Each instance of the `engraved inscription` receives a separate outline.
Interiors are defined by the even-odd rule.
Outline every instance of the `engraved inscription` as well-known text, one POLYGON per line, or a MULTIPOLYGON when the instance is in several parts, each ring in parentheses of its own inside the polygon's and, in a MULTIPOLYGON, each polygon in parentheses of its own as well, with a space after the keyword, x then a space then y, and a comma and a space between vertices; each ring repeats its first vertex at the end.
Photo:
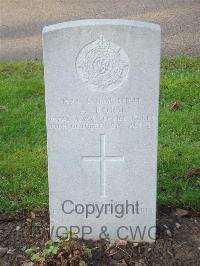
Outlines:
MULTIPOLYGON (((93 104, 97 104, 101 105, 120 104, 128 105, 133 104, 139 104, 142 102, 140 98, 136 97, 119 97, 115 98, 111 97, 103 97, 101 98, 93 99, 87 98, 87 102, 86 102, 88 105, 93 104)), ((75 105, 80 104, 81 100, 82 99, 76 98, 65 98, 63 99, 62 100, 62 104, 65 105, 75 105)))
POLYGON ((124 97, 108 97, 104 96, 97 98, 86 98, 84 102, 79 98, 68 98, 60 99, 62 104, 65 109, 65 113, 63 116, 51 117, 49 118, 48 129, 56 131, 57 130, 65 130, 69 131, 76 130, 80 129, 93 131, 97 129, 120 129, 132 130, 153 129, 155 126, 155 118, 153 114, 145 111, 141 108, 145 103, 141 98, 135 97, 130 97, 125 95, 124 97), (76 114, 73 114, 74 110, 76 110, 76 114))
POLYGON ((79 53, 76 60, 76 67, 78 75, 81 81, 90 89, 102 92, 112 91, 121 85, 127 78, 129 70, 129 60, 127 55, 123 49, 110 41, 105 40, 102 35, 99 39, 89 44, 82 49, 79 53))
POLYGON ((95 162, 97 162, 96 161, 100 163, 100 195, 103 197, 107 196, 106 195, 106 165, 105 167, 106 162, 122 162, 124 161, 124 157, 122 156, 107 156, 106 153, 106 145, 105 134, 101 134, 100 137, 100 155, 98 156, 82 156, 82 158, 84 161, 95 162))

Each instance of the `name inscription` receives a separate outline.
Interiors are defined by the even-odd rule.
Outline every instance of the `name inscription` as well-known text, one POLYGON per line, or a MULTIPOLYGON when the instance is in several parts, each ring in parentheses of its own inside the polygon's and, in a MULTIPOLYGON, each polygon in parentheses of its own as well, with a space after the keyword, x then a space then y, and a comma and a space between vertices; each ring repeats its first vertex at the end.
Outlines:
POLYGON ((151 128, 155 125, 153 124, 154 118, 153 114, 139 111, 139 107, 142 103, 142 99, 135 97, 125 97, 121 98, 119 97, 115 98, 111 97, 110 98, 103 97, 94 99, 88 98, 84 103, 78 98, 66 98, 61 100, 61 104, 63 105, 64 109, 63 115, 55 117, 50 117, 48 121, 48 128, 51 130, 63 130, 86 129, 90 130, 99 129, 110 129, 108 128, 117 129, 121 128, 136 129, 151 128), (129 112, 130 105, 131 107, 135 106, 135 112, 129 112))

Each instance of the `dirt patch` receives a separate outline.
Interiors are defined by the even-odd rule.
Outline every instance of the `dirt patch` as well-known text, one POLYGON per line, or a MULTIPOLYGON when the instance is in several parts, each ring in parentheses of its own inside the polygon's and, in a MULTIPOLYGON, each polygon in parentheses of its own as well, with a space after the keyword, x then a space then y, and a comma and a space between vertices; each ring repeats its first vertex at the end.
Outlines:
MULTIPOLYGON (((167 208, 161 208, 158 213, 157 225, 158 227, 157 234, 157 239, 155 243, 151 244, 144 243, 140 244, 134 243, 129 243, 121 247, 117 248, 114 244, 107 241, 87 241, 86 244, 91 250, 92 254, 91 265, 99 266, 102 265, 135 265, 139 266, 150 265, 199 265, 200 257, 200 217, 183 217, 175 215, 175 209, 167 208)), ((22 213, 15 216, 10 216, 0 215, 0 265, 5 266, 21 265, 21 263, 24 259, 25 255, 24 250, 34 245, 40 245, 49 238, 49 217, 47 211, 39 211, 34 213, 22 213)))

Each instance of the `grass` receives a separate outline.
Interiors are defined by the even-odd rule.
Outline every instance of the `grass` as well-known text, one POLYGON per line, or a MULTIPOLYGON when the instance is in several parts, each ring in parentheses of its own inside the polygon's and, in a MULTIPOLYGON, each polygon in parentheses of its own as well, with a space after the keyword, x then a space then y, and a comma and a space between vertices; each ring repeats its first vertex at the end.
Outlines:
MULTIPOLYGON (((0 213, 8 213, 27 209, 42 208, 48 208, 47 156, 46 147, 46 140, 43 73, 43 67, 40 62, 29 61, 25 62, 6 62, 0 63, 0 213)), ((200 155, 200 136, 199 132, 200 110, 199 102, 200 98, 200 58, 179 57, 171 59, 163 59, 161 66, 160 118, 159 129, 158 180, 158 204, 198 209, 200 205, 200 181, 199 177, 187 177, 187 173, 189 169, 199 167, 200 155), (177 100, 180 101, 180 109, 176 110, 170 110, 169 106, 177 100)))

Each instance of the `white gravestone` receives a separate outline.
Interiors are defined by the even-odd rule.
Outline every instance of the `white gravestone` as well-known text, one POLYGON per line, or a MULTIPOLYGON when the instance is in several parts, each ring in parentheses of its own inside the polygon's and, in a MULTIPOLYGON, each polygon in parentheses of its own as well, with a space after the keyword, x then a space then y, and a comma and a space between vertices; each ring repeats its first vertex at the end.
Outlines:
POLYGON ((67 22, 45 27, 43 33, 47 122, 48 148, 48 162, 50 213, 50 218, 52 238, 71 230, 75 232, 81 237, 92 238, 127 239, 133 241, 153 241, 155 237, 156 213, 157 145, 159 82, 160 56, 160 27, 154 24, 127 20, 83 20, 67 22))

